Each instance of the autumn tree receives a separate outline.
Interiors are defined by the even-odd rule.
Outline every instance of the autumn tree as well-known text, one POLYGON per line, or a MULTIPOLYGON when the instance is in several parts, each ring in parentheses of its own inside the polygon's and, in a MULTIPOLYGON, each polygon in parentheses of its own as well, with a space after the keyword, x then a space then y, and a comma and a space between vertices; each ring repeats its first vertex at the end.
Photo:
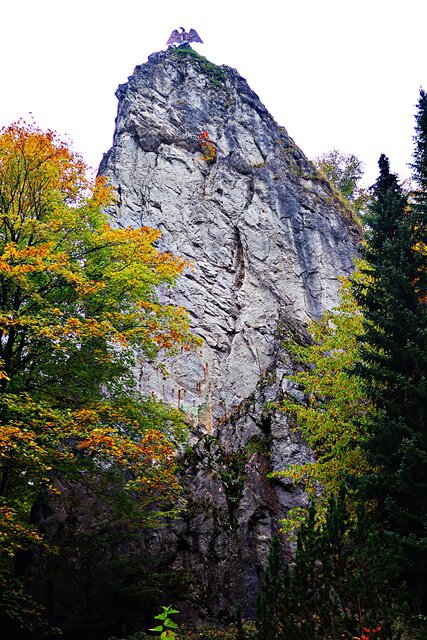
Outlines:
POLYGON ((139 397, 132 372, 137 357, 154 357, 158 351, 173 352, 194 347, 199 341, 189 332, 188 316, 182 308, 159 303, 156 287, 172 285, 186 265, 184 260, 154 247, 160 232, 150 228, 112 228, 103 210, 115 196, 103 178, 91 181, 82 159, 52 132, 19 122, 0 131, 0 513, 0 567, 7 611, 19 619, 19 606, 13 602, 13 589, 5 588, 16 552, 44 542, 30 523, 31 511, 43 488, 52 496, 62 493, 64 484, 118 472, 137 500, 139 524, 147 524, 178 507, 180 492, 175 473, 174 448, 183 435, 183 425, 177 414, 157 402, 139 397))
MULTIPOLYGON (((324 517, 330 496, 337 493, 348 477, 362 477, 369 468, 362 446, 365 435, 363 425, 369 407, 361 380, 349 373, 357 358, 358 336, 362 329, 362 314, 355 300, 348 280, 343 280, 340 292, 340 302, 336 308, 326 311, 320 319, 311 322, 308 328, 310 340, 288 341, 286 346, 294 361, 296 371, 289 377, 292 385, 280 408, 294 419, 295 427, 313 451, 314 459, 303 464, 294 464, 275 474, 292 480, 295 485, 302 484, 311 500, 317 498, 317 517, 324 517)), ((299 525, 305 518, 307 511, 304 507, 296 507, 289 512, 283 526, 288 531, 299 525)), ((357 270, 353 277, 361 283, 365 278, 357 270)), ((348 499, 353 495, 349 488, 347 495, 348 499)))

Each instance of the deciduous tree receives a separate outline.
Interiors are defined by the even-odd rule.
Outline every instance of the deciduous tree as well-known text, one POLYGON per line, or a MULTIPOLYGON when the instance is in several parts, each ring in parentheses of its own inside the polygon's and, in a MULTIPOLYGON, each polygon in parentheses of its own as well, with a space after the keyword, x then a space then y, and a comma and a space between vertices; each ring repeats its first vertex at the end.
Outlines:
MULTIPOLYGON (((309 324, 310 343, 293 341, 287 343, 287 347, 293 356, 298 369, 290 378, 294 385, 281 406, 295 421, 296 427, 312 450, 314 455, 313 461, 291 466, 275 475, 290 478, 295 484, 302 484, 311 499, 317 498, 317 516, 324 516, 329 496, 336 493, 349 476, 362 477, 369 469, 362 446, 365 435, 363 425, 369 407, 361 380, 348 372, 356 360, 358 343, 357 339, 362 327, 362 315, 352 293, 349 281, 344 280, 340 292, 340 304, 332 310, 325 312, 321 319, 309 324)), ((302 521, 306 513, 305 508, 295 508, 288 513, 284 526, 287 531, 302 521)), ((364 279, 359 271, 353 276, 360 281, 364 279)), ((352 495, 349 488, 348 497, 352 495)))
POLYGON ((344 154, 333 148, 332 150, 315 158, 314 162, 317 167, 338 190, 353 206, 357 213, 363 212, 369 199, 369 191, 360 184, 364 171, 364 167, 362 161, 353 154, 344 154))
POLYGON ((182 259, 155 247, 160 232, 149 227, 113 229, 102 209, 115 197, 103 178, 91 181, 82 159, 51 131, 46 132, 20 121, 0 131, 0 508, 3 521, 0 542, 4 576, 15 551, 40 542, 39 534, 28 525, 31 508, 43 486, 53 494, 61 492, 61 481, 78 481, 110 469, 121 469, 125 483, 137 495, 141 525, 177 507, 180 492, 175 473, 174 448, 185 432, 178 415, 154 400, 143 400, 137 392, 132 371, 138 356, 154 357, 159 350, 170 352, 194 347, 199 341, 190 332, 185 309, 159 303, 156 287, 172 285, 187 263, 182 259))

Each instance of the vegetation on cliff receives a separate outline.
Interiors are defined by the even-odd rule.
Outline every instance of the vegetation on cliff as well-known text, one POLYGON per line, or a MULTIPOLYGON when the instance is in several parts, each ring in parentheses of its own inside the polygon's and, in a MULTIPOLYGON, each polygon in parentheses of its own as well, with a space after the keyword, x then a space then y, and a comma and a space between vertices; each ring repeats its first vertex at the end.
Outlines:
POLYGON ((361 181, 364 169, 362 161, 358 157, 353 154, 344 154, 335 149, 333 149, 327 153, 322 154, 314 159, 314 163, 319 170, 338 191, 343 197, 349 201, 358 215, 363 213, 369 200, 369 190, 361 185, 361 181))

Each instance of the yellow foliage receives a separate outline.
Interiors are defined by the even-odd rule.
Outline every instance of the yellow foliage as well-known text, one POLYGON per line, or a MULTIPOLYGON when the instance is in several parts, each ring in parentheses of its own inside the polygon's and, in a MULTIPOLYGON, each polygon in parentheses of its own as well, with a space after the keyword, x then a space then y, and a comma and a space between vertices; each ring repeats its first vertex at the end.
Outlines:
POLYGON ((100 472, 113 466, 124 470, 133 480, 128 487, 139 493, 142 517, 156 518, 153 501, 174 510, 180 497, 174 456, 175 440, 182 427, 178 416, 157 402, 146 403, 138 396, 129 375, 138 352, 154 357, 161 348, 169 352, 196 347, 201 341, 189 331, 189 316, 183 308, 160 303, 156 293, 158 285, 170 286, 189 264, 185 259, 155 248, 161 232, 150 227, 114 229, 103 211, 116 197, 105 178, 89 179, 84 161, 51 131, 46 132, 20 121, 0 131, 0 480, 7 500, 17 499, 21 510, 1 504, 3 520, 16 523, 0 530, 0 555, 9 539, 12 550, 21 540, 36 541, 32 532, 24 535, 20 528, 41 486, 47 486, 53 495, 59 492, 55 477, 93 465, 100 472))
MULTIPOLYGON (((341 291, 341 302, 337 308, 325 313, 320 320, 312 323, 309 328, 314 343, 307 345, 291 343, 287 346, 301 367, 291 378, 296 388, 303 390, 304 398, 302 402, 290 393, 281 407, 295 420, 296 427, 314 453, 315 461, 300 465, 292 465, 276 474, 291 479, 295 485, 302 484, 308 495, 318 500, 318 515, 323 517, 329 495, 338 492, 342 482, 350 476, 361 477, 370 470, 361 446, 364 439, 364 419, 370 408, 365 396, 361 381, 349 372, 356 358, 358 344, 357 339, 362 330, 362 316, 352 295, 349 282, 344 279, 341 291)), ((283 528, 290 532, 305 516, 305 509, 292 510, 283 528)), ((363 276, 357 271, 353 277, 360 280, 363 276)))

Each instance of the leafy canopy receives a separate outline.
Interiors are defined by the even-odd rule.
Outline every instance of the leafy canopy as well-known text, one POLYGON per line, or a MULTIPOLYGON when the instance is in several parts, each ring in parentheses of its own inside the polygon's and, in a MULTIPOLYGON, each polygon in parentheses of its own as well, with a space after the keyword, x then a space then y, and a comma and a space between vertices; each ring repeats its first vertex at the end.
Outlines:
POLYGON ((54 133, 20 121, 0 131, 0 512, 0 561, 5 567, 16 551, 41 538, 28 524, 31 509, 42 487, 60 494, 63 479, 77 480, 119 468, 128 486, 139 495, 139 516, 146 524, 177 505, 180 491, 175 475, 174 448, 185 432, 179 415, 156 401, 142 399, 136 391, 132 370, 138 356, 154 357, 159 350, 170 352, 197 347, 198 340, 189 330, 188 316, 183 308, 160 303, 156 291, 159 285, 170 286, 187 265, 186 260, 155 248, 160 231, 149 228, 113 228, 102 210, 115 198, 104 178, 90 179, 82 159, 54 133))
MULTIPOLYGON (((312 450, 315 459, 304 464, 294 464, 274 475, 291 479, 296 484, 302 483, 310 499, 318 498, 317 515, 321 518, 324 514, 329 496, 337 493, 348 477, 361 477, 368 469, 366 458, 361 448, 365 435, 363 426, 368 407, 361 379, 348 374, 357 357, 358 337, 362 328, 362 316, 354 297, 348 280, 344 280, 340 292, 340 304, 334 309, 325 312, 320 320, 311 322, 309 327, 310 343, 291 341, 286 346, 297 366, 297 370, 290 378, 294 385, 280 407, 295 420, 296 427, 312 450)), ((293 508, 282 526, 290 529, 304 519, 307 510, 303 508, 293 508)), ((366 279, 357 271, 354 277, 361 282, 366 279)))
POLYGON ((329 181, 353 206, 356 212, 360 213, 365 210, 369 197, 369 193, 361 184, 364 172, 364 167, 363 163, 358 157, 353 154, 346 154, 339 152, 336 148, 317 157, 313 160, 316 166, 326 177, 329 181))

